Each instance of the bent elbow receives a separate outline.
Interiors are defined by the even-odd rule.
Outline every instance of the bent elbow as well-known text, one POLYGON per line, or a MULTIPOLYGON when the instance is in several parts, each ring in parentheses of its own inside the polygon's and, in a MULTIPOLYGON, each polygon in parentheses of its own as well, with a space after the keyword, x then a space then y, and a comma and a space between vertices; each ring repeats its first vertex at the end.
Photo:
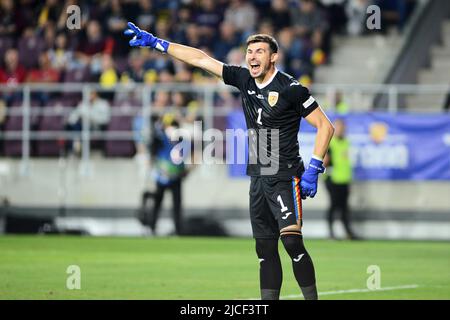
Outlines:
POLYGON ((324 122, 322 126, 321 126, 324 132, 326 132, 329 137, 332 137, 334 135, 335 129, 334 125, 331 122, 327 121, 325 122, 324 122))
POLYGON ((330 121, 328 125, 330 134, 331 137, 334 135, 335 129, 334 125, 333 125, 330 121))

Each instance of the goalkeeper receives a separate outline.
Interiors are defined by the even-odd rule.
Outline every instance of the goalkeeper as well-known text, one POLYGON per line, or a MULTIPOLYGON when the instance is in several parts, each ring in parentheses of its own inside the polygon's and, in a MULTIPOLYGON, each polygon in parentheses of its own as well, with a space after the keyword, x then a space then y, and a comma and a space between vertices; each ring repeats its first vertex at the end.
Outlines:
POLYGON ((256 243, 256 252, 260 262, 260 280, 261 298, 275 300, 279 298, 282 281, 282 270, 277 241, 281 240, 292 261, 293 272, 305 299, 312 300, 318 298, 313 262, 304 245, 302 233, 302 199, 316 196, 318 175, 324 172, 323 159, 334 131, 333 126, 318 104, 306 88, 300 85, 293 77, 278 70, 275 65, 278 58, 278 44, 274 38, 264 34, 252 35, 247 40, 246 58, 247 68, 227 65, 214 59, 198 49, 160 39, 145 31, 141 30, 132 23, 128 23, 128 28, 124 33, 132 37, 129 43, 131 46, 150 47, 196 67, 201 68, 223 79, 224 83, 238 88, 242 96, 243 108, 249 133, 249 157, 247 173, 251 177, 250 192, 250 217, 253 233, 256 243), (302 117, 317 129, 312 159, 306 170, 299 155, 298 132, 302 117), (268 163, 263 155, 271 155, 268 163), (264 135, 270 131, 270 139, 264 135))

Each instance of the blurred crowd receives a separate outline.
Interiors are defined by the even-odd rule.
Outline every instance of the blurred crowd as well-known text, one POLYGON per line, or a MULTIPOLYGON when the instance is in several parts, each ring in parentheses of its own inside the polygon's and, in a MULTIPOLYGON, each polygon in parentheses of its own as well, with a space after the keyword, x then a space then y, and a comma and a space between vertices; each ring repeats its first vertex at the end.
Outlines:
POLYGON ((107 87, 117 83, 130 81, 151 83, 179 81, 186 82, 202 82, 207 75, 147 50, 132 50, 128 45, 128 39, 123 34, 127 21, 133 21, 140 27, 153 33, 159 37, 199 48, 224 62, 244 64, 242 47, 248 35, 255 33, 266 33, 276 36, 282 49, 280 68, 298 78, 305 77, 314 78, 314 66, 326 62, 330 52, 330 37, 334 33, 362 34, 365 29, 366 7, 372 3, 380 5, 386 18, 383 24, 393 22, 401 28, 408 11, 408 0, 255 0, 137 0, 83 1, 69 0, 65 1, 51 0, 42 1, 28 0, 0 0, 0 56, 4 57, 0 77, 0 83, 23 82, 57 82, 65 79, 65 72, 88 67, 87 81, 98 81, 107 87), (72 13, 66 9, 72 5, 80 6, 81 28, 70 30, 66 25, 72 13))
MULTIPOLYGON (((275 36, 279 43, 281 52, 278 68, 298 78, 307 87, 314 81, 314 71, 317 66, 331 61, 331 39, 334 34, 360 35, 365 33, 366 7, 371 4, 379 4, 383 13, 383 26, 394 25, 401 30, 414 0, 215 0, 100 0, 94 1, 78 0, 0 0, 0 85, 13 86, 20 83, 94 82, 107 89, 117 84, 186 82, 197 83, 216 81, 211 75, 146 48, 133 49, 128 46, 129 39, 122 34, 128 21, 133 21, 141 28, 151 32, 160 38, 199 48, 223 62, 238 65, 245 65, 245 40, 252 33, 266 33, 275 36), (80 9, 80 28, 68 29, 67 21, 73 21, 73 11, 67 9, 76 4, 80 9)), ((195 95, 179 93, 175 94, 162 93, 154 98, 156 104, 193 106, 197 103, 195 95)), ((2 113, 1 106, 20 105, 21 96, 13 92, 3 92, 0 101, 0 121, 2 113)), ((67 94, 57 97, 67 105, 76 106, 80 101, 80 96, 67 94)), ((56 96, 42 93, 32 97, 41 106, 49 104, 56 96)), ((111 104, 116 103, 119 96, 113 90, 100 96, 111 104)))

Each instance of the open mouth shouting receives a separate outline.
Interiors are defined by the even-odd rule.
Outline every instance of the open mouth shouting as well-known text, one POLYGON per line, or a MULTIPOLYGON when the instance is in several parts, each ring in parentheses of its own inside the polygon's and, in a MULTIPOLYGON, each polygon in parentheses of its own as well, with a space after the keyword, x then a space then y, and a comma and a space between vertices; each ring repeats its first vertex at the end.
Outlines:
POLYGON ((261 65, 259 63, 255 62, 251 62, 250 65, 250 69, 252 74, 256 74, 260 72, 261 70, 261 65))

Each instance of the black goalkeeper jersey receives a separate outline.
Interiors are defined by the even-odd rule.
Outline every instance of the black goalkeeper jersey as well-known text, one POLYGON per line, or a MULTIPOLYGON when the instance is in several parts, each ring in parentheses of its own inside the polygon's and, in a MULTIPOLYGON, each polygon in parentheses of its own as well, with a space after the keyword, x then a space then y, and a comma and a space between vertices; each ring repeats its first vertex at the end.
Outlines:
POLYGON ((248 69, 243 67, 223 65, 223 79, 225 84, 235 86, 240 90, 247 127, 249 134, 249 149, 247 171, 247 175, 253 176, 268 175, 273 175, 290 177, 296 175, 303 164, 299 152, 299 145, 297 137, 299 131, 301 118, 310 114, 318 105, 314 98, 310 95, 309 90, 301 85, 291 76, 277 70, 273 76, 266 83, 258 84, 251 76, 248 69), (278 150, 272 150, 273 146, 271 138, 277 131, 278 129, 278 150), (264 173, 263 169, 274 165, 278 168, 277 173, 269 174, 264 173), (266 158, 270 158, 272 162, 268 163, 266 158), (261 155, 268 155, 263 159, 261 155), (256 159, 254 162, 249 159, 256 159))

